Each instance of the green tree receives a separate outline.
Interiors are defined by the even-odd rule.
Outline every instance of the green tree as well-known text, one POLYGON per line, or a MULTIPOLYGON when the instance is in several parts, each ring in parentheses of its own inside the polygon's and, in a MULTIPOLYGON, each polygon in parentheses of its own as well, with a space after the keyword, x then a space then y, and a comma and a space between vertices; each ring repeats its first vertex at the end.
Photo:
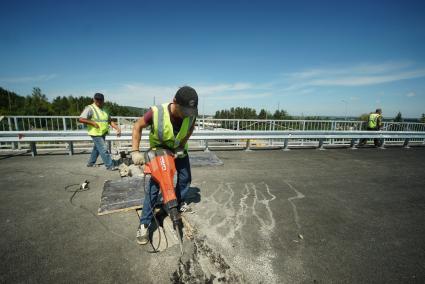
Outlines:
POLYGON ((261 109, 259 115, 258 114, 258 119, 269 119, 273 118, 270 112, 266 111, 265 109, 261 109))
POLYGON ((420 122, 425 123, 425 113, 423 113, 420 119, 420 122))
POLYGON ((369 118, 369 114, 365 113, 363 114, 359 117, 360 122, 361 121, 363 121, 367 122, 369 118))
POLYGON ((0 87, 0 115, 11 115, 24 114, 24 112, 25 98, 16 94, 16 93, 7 90, 0 87))
POLYGON ((54 114, 59 115, 68 115, 72 114, 71 107, 71 102, 68 98, 64 96, 64 97, 59 96, 55 98, 52 103, 52 109, 54 114))
POLYGON ((273 115, 273 119, 279 120, 288 119, 289 117, 288 113, 284 110, 276 110, 274 114, 273 115))
POLYGON ((402 122, 403 120, 401 112, 398 112, 398 113, 394 119, 394 122, 402 122))
POLYGON ((32 95, 25 98, 25 104, 24 108, 27 115, 51 115, 52 113, 51 106, 45 94, 42 93, 40 88, 36 87, 33 90, 32 95))

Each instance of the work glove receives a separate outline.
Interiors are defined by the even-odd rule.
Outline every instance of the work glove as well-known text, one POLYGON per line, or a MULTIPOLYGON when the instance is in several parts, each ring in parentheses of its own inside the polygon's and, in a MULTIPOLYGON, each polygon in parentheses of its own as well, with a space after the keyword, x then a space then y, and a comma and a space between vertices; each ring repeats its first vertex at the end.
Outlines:
POLYGON ((144 156, 143 154, 138 151, 133 151, 132 153, 131 151, 131 156, 132 160, 135 165, 143 165, 145 163, 144 156))
POLYGON ((175 157, 177 158, 181 158, 185 157, 185 153, 184 148, 180 148, 180 147, 176 149, 175 150, 175 157))

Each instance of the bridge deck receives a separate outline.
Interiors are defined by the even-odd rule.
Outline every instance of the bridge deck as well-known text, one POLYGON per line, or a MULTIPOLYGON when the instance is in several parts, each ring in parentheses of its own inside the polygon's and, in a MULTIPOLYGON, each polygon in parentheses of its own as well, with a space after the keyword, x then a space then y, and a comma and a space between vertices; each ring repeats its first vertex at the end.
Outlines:
MULTIPOLYGON (((409 149, 391 148, 384 150, 377 149, 294 150, 287 152, 276 150, 244 152, 232 151, 215 152, 225 165, 211 168, 193 168, 193 187, 200 188, 201 200, 191 205, 197 212, 188 218, 198 228, 195 251, 193 243, 186 242, 183 264, 192 259, 193 270, 197 277, 208 277, 207 269, 217 276, 251 282, 277 283, 310 282, 316 280, 320 283, 337 282, 363 283, 368 282, 425 282, 425 243, 423 239, 425 232, 425 182, 424 178, 425 148, 419 147, 409 149), (208 261, 223 262, 208 268, 208 261)), ((159 254, 149 254, 150 247, 139 247, 134 240, 138 220, 135 212, 126 212, 96 217, 104 179, 119 179, 117 172, 108 172, 101 168, 85 168, 86 154, 73 155, 53 155, 0 157, 0 264, 0 282, 99 282, 162 283, 179 276, 187 280, 189 275, 175 273, 179 266, 179 248, 175 247, 159 254), (71 204, 72 185, 82 183, 87 178, 90 182, 91 190, 75 194, 71 204)))

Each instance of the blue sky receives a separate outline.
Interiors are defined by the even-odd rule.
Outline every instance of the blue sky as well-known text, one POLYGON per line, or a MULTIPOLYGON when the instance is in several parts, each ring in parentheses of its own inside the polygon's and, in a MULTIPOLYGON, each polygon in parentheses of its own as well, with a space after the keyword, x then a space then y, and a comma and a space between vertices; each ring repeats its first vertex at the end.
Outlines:
POLYGON ((104 93, 107 99, 125 105, 144 107, 152 105, 155 96, 156 103, 170 101, 178 87, 187 84, 196 88, 200 97, 199 111, 211 114, 220 109, 243 106, 274 111, 279 107, 294 115, 360 115, 382 106, 385 116, 390 117, 401 111, 404 117, 419 117, 425 110, 425 1, 312 1, 1 1, 0 8, 3 14, 0 18, 0 86, 24 95, 30 94, 33 87, 38 86, 50 98, 60 95, 91 95, 99 91, 104 93))

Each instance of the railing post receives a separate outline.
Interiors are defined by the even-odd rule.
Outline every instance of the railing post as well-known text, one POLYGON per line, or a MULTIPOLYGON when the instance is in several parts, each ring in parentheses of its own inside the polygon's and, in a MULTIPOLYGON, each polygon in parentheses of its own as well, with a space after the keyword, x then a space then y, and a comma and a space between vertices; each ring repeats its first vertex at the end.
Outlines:
POLYGON ((290 139, 286 138, 284 140, 284 144, 283 151, 290 151, 289 146, 289 141, 288 140, 290 139))
POLYGON ((379 148, 384 150, 385 148, 385 139, 383 138, 381 139, 379 140, 381 140, 380 147, 379 148))
POLYGON ((324 141, 324 140, 325 139, 321 138, 319 140, 318 150, 325 150, 324 145, 323 147, 324 141))
POLYGON ((411 147, 407 144, 409 144, 409 140, 411 139, 407 138, 406 138, 403 145, 403 148, 408 149, 411 147))
POLYGON ((14 116, 14 122, 15 130, 18 131, 19 131, 19 126, 17 120, 16 116, 15 118, 14 116))
MULTIPOLYGON (((272 131, 273 129, 273 125, 274 121, 272 120, 268 121, 270 122, 269 131, 272 131)), ((268 140, 269 146, 270 147, 274 146, 273 145, 273 140, 271 139, 268 140)))
MULTIPOLYGON (((8 117, 8 121, 9 131, 13 131, 12 121, 11 117, 8 117)), ((12 144, 12 150, 14 150, 18 148, 18 142, 14 142, 10 143, 12 144)))
POLYGON ((13 131, 12 122, 11 117, 8 117, 8 124, 9 128, 8 126, 9 130, 9 131, 13 131))
POLYGON ((248 152, 252 151, 250 148, 251 144, 251 140, 249 139, 247 139, 246 143, 246 147, 245 151, 248 152))
MULTIPOLYGON (((14 117, 14 129, 15 131, 19 131, 19 126, 18 122, 17 117, 14 117)), ((20 142, 18 142, 15 144, 15 148, 16 146, 19 150, 21 149, 21 145, 20 142)))
POLYGON ((68 143, 68 152, 71 157, 74 153, 74 150, 73 143, 74 142, 70 141, 68 143))
POLYGON ((240 129, 240 120, 238 120, 237 123, 237 131, 241 130, 240 129))
MULTIPOLYGON (((336 127, 336 123, 334 120, 331 124, 331 130, 334 131, 335 131, 336 127)), ((333 145, 334 143, 334 139, 332 139, 334 138, 330 139, 330 144, 333 145)))
POLYGON ((352 140, 351 138, 350 147, 351 150, 356 150, 357 149, 356 144, 356 140, 354 137, 352 140))
POLYGON ((66 131, 67 130, 66 121, 65 117, 62 118, 63 122, 63 130, 66 131))
POLYGON ((31 151, 32 153, 32 157, 35 157, 37 155, 36 142, 30 142, 31 151))
POLYGON ((108 151, 110 155, 112 152, 112 141, 110 140, 106 142, 109 142, 107 143, 108 145, 108 151))
POLYGON ((204 152, 210 152, 208 145, 208 140, 204 140, 205 147, 204 152))

